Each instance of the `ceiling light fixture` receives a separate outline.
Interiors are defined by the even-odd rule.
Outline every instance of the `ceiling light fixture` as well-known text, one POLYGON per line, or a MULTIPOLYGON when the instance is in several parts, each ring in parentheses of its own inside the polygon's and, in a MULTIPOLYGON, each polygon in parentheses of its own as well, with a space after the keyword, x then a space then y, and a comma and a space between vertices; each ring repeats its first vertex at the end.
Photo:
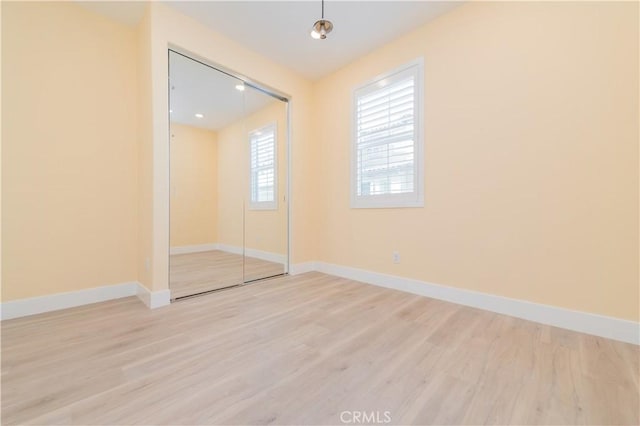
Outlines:
POLYGON ((200 113, 196 113, 195 116, 195 117, 200 119, 204 117, 204 115, 200 113))
POLYGON ((326 39, 326 35, 331 32, 333 28, 333 24, 328 20, 324 20, 324 0, 322 0, 322 12, 321 19, 315 22, 310 33, 311 37, 315 39, 326 39))
POLYGON ((239 84, 235 86, 236 89, 240 91, 244 91, 245 89, 245 88, 244 84, 239 84))

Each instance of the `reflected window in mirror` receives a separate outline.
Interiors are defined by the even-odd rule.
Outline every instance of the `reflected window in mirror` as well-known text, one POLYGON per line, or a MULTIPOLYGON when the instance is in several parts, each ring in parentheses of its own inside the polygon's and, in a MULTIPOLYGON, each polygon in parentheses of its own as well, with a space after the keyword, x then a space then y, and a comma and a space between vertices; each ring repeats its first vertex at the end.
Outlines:
POLYGON ((249 132, 250 152, 250 208, 254 209, 273 210, 277 209, 276 195, 276 126, 274 123, 249 132))

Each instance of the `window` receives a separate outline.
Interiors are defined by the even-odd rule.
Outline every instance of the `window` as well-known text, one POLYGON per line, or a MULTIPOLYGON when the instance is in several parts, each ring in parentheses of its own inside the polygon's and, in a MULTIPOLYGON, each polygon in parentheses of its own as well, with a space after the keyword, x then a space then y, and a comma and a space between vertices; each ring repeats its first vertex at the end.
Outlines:
POLYGON ((353 100, 354 121, 352 141, 351 206, 355 208, 420 207, 424 205, 423 196, 423 150, 422 127, 423 114, 422 97, 423 61, 420 59, 392 72, 379 77, 355 90, 353 100))
POLYGON ((249 134, 250 144, 250 209, 277 209, 276 196, 276 127, 274 123, 258 129, 254 130, 249 134))

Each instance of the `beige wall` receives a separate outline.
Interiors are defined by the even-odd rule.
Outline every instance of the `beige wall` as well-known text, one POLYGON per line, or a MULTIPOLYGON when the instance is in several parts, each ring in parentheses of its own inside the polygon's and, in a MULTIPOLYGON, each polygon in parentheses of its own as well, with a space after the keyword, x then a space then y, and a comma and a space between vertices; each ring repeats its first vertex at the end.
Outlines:
POLYGON ((244 136, 245 130, 242 120, 222 128, 218 132, 218 243, 239 247, 243 247, 243 209, 245 194, 244 190, 247 180, 245 175, 246 163, 248 156, 244 136))
POLYGON ((224 66, 292 96, 292 263, 318 260, 625 319, 638 320, 638 188, 638 3, 499 3, 481 2, 466 4, 313 84, 262 56, 157 3, 149 4, 146 16, 136 32, 69 3, 2 3, 2 298, 7 300, 137 280, 153 290, 167 289, 169 234, 169 152, 167 106, 167 48, 171 46, 224 66), (350 95, 354 86, 422 55, 425 60, 425 208, 353 210, 349 208, 350 95), (401 264, 392 264, 391 252, 400 251, 401 264))
MULTIPOLYGON (((0 302, 2 299, 1 293, 2 285, 2 279, 3 275, 2 268, 2 211, 2 190, 1 192, 2 184, 2 175, 1 171, 2 163, 2 118, 2 84, 0 83, 0 302)), ((1 53, 2 39, 2 33, 1 29, 2 19, 2 2, 0 2, 0 82, 2 81, 2 57, 1 53)))
POLYGON ((2 2, 2 141, 2 283, 2 301, 120 283, 136 280, 137 222, 137 173, 136 36, 135 31, 69 3, 26 3, 2 2))
POLYGON ((480 2, 464 6, 358 60, 315 85, 316 143, 322 150, 318 160, 326 188, 319 194, 320 241, 319 260, 452 286, 637 321, 638 316, 638 3, 480 2), (425 207, 405 209, 349 209, 350 98, 353 87, 420 56, 425 59, 425 207), (400 251, 401 264, 392 264, 392 250, 400 251))
POLYGON ((218 212, 217 194, 218 190, 218 179, 217 134, 212 131, 171 122, 170 170, 171 188, 170 237, 171 247, 186 246, 213 243, 217 242, 218 212))
POLYGON ((287 150, 286 145, 286 103, 274 101, 270 105, 251 115, 220 130, 218 142, 219 154, 218 160, 219 204, 218 242, 237 247, 242 247, 244 242, 245 247, 278 254, 287 254, 286 204, 283 198, 286 193, 287 150), (277 181, 278 208, 274 210, 253 210, 249 208, 247 202, 249 194, 249 132, 272 123, 276 123, 277 155, 278 172, 277 181), (243 232, 243 205, 244 209, 244 235, 243 232))
POLYGON ((153 206, 153 121, 151 68, 152 64, 151 51, 151 20, 150 11, 148 7, 137 29, 137 40, 138 44, 137 55, 138 101, 137 145, 138 149, 138 224, 137 269, 138 281, 150 291, 153 287, 153 272, 151 254, 153 250, 153 225, 154 221, 153 206))

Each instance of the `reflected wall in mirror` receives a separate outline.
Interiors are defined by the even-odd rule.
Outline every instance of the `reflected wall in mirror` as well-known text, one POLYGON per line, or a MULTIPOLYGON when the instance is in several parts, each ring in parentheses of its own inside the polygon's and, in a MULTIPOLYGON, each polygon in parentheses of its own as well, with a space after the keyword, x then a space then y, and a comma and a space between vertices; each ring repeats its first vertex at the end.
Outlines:
POLYGON ((170 50, 170 181, 171 188, 170 211, 170 285, 172 300, 286 273, 288 268, 287 149, 287 103, 247 86, 240 80, 170 50))

